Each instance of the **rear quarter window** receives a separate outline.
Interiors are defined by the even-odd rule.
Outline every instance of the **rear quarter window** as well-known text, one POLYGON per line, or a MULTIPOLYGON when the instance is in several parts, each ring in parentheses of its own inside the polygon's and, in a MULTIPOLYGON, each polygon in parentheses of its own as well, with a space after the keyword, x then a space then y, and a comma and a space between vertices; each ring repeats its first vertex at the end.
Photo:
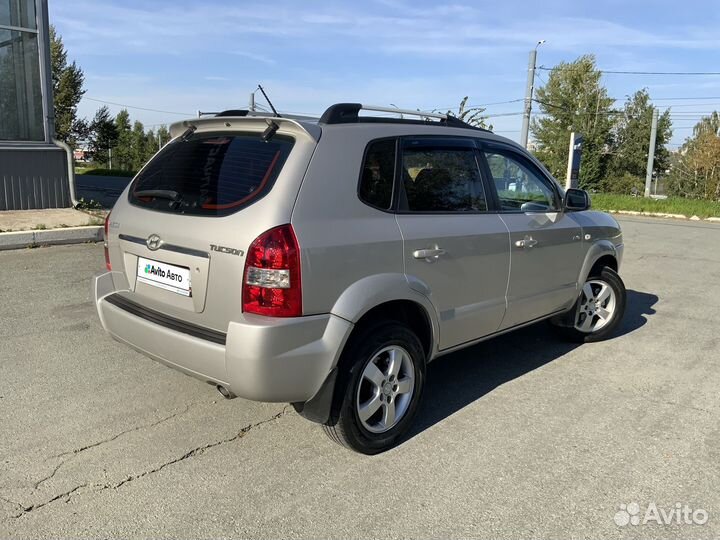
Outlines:
POLYGON ((236 134, 218 133, 193 134, 187 141, 177 140, 166 146, 136 177, 130 189, 129 199, 132 204, 154 210, 172 213, 208 216, 224 216, 235 212, 253 203, 270 191, 294 144, 293 138, 275 135, 268 143, 262 140, 259 133, 236 134))
POLYGON ((359 198, 365 203, 382 210, 388 210, 391 206, 395 172, 396 156, 396 139, 384 139, 369 143, 363 164, 358 192, 359 198))

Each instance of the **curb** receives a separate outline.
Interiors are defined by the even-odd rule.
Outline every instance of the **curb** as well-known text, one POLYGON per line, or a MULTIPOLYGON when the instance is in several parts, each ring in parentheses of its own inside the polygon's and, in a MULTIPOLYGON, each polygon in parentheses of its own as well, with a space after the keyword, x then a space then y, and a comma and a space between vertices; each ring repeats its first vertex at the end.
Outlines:
POLYGON ((82 227, 71 227, 55 229, 10 232, 0 233, 0 250, 20 249, 50 245, 73 244, 91 242, 99 242, 103 240, 103 226, 84 226, 82 227))
POLYGON ((694 215, 689 217, 683 214, 660 213, 654 212, 628 211, 611 210, 599 210, 612 214, 635 216, 666 218, 687 220, 696 221, 704 221, 720 223, 720 217, 716 217, 700 218, 694 215))

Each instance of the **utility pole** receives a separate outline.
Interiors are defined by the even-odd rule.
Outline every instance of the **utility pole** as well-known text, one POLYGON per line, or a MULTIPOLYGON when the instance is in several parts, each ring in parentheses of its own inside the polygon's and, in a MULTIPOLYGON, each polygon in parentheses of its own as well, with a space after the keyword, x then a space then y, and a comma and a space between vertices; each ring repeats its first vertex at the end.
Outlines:
POLYGON ((654 158, 656 142, 658 118, 658 109, 654 107, 653 112, 649 147, 647 164, 644 196, 649 198, 651 188, 653 168, 654 168, 654 158))
POLYGON ((527 148, 529 132, 529 127, 531 114, 536 64, 538 46, 546 42, 544 40, 539 40, 534 49, 530 51, 529 57, 528 70, 523 118, 520 143, 523 147, 527 148))

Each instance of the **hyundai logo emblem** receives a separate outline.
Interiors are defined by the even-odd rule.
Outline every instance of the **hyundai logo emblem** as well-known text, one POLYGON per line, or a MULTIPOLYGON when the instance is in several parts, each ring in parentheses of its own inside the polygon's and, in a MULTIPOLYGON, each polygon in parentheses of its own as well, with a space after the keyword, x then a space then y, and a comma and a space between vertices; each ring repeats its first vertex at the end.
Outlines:
POLYGON ((156 234, 152 234, 147 238, 146 243, 148 249, 154 251, 160 248, 163 242, 161 238, 156 234))

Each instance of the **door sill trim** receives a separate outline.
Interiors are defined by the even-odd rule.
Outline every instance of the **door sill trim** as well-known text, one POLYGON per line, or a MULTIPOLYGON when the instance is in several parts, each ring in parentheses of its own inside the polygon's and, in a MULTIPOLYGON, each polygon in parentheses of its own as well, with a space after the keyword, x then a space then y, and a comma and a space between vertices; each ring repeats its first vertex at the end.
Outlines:
POLYGON ((476 344, 504 334, 536 323, 553 317, 560 314, 565 313, 568 309, 561 309, 540 317, 513 326, 502 330, 497 331, 482 337, 459 344, 440 350, 432 357, 431 361, 439 357, 476 344))

